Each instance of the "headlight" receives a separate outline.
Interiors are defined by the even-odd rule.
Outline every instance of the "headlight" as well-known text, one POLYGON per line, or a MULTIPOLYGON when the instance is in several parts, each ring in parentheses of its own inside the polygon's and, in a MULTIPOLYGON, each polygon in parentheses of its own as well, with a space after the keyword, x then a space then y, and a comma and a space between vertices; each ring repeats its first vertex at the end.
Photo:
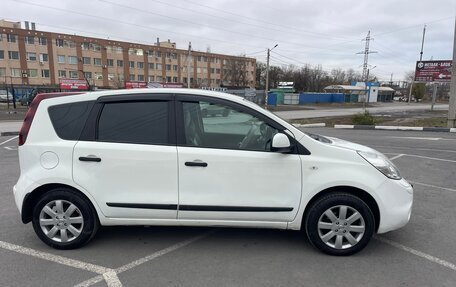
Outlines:
POLYGON ((397 180, 399 180, 402 178, 397 168, 387 157, 380 153, 358 151, 358 154, 373 166, 389 178, 397 180))

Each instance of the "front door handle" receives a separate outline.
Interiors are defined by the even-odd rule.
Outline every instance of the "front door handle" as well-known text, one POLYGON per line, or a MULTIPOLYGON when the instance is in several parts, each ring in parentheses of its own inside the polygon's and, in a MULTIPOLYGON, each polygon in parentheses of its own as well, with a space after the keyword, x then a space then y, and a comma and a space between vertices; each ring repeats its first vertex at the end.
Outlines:
POLYGON ((101 162, 101 158, 93 156, 88 156, 86 157, 79 157, 79 160, 85 162, 101 162))
POLYGON ((194 167, 206 167, 209 165, 205 162, 197 161, 194 161, 190 162, 185 162, 185 166, 194 167))

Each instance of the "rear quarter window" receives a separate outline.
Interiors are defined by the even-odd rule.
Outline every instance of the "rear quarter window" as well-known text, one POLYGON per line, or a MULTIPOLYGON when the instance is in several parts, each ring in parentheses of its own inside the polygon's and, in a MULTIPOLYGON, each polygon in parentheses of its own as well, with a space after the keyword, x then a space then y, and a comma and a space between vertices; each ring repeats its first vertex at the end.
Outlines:
POLYGON ((78 140, 80 136, 95 101, 82 101, 84 102, 79 102, 57 105, 49 107, 48 112, 55 131, 60 138, 66 140, 78 140))

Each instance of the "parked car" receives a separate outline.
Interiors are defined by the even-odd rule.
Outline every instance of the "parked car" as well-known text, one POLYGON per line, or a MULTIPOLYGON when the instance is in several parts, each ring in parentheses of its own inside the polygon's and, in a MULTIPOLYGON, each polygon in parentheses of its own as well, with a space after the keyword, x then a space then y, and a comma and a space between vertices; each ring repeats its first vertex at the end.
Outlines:
POLYGON ((271 113, 244 99, 224 93, 187 89, 139 89, 82 93, 78 95, 40 94, 35 97, 26 116, 19 135, 20 177, 14 187, 15 200, 24 223, 31 222, 38 237, 49 246, 59 249, 78 248, 92 239, 100 225, 146 225, 255 227, 303 230, 312 244, 323 252, 334 255, 348 255, 358 252, 367 245, 374 233, 383 233, 403 227, 411 217, 413 189, 390 160, 379 152, 368 147, 334 138, 305 133, 271 113), (216 121, 202 116, 202 111, 208 104, 222 107, 230 112, 230 117, 219 117, 216 121))
POLYGON ((21 98, 20 100, 20 104, 23 106, 29 106, 31 102, 32 102, 34 98, 38 93, 39 92, 35 89, 32 90, 21 98))
POLYGON ((12 94, 7 92, 7 90, 0 90, 0 102, 8 102, 8 99, 11 103, 12 99, 12 94))

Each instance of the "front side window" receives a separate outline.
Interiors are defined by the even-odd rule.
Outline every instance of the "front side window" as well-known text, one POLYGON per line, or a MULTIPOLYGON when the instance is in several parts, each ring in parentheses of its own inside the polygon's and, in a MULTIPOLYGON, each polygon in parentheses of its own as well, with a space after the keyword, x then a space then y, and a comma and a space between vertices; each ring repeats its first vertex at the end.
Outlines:
POLYGON ((184 102, 182 107, 183 109, 184 131, 184 141, 187 146, 228 149, 258 151, 271 151, 272 138, 278 131, 263 121, 250 114, 226 105, 201 101, 202 102, 184 102))
POLYGON ((168 144, 168 102, 164 101, 146 101, 144 102, 132 102, 110 103, 105 104, 101 113, 98 125, 98 141, 143 144, 168 144))

